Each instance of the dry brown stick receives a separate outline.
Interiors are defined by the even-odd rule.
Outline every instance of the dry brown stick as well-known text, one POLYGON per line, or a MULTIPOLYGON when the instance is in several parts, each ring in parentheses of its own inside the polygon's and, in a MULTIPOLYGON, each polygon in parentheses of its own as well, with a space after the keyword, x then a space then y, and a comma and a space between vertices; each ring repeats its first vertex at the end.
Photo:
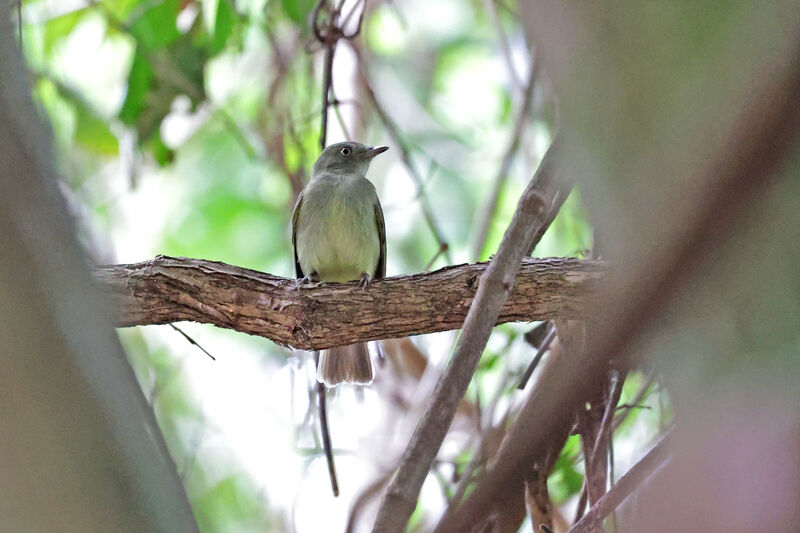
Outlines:
MULTIPOLYGON (((268 338, 280 344, 306 350, 315 350, 356 343, 460 328, 475 295, 479 277, 487 270, 487 263, 452 266, 428 273, 390 277, 374 281, 368 292, 362 291, 356 282, 344 284, 311 283, 298 288, 292 280, 218 262, 159 256, 152 260, 136 264, 99 266, 94 268, 94 277, 101 287, 113 300, 116 326, 163 324, 180 321, 195 321, 268 338)), ((599 261, 568 258, 525 259, 511 295, 492 324, 558 318, 582 318, 611 271, 608 264, 599 261)))
POLYGON ((800 106, 796 100, 800 90, 800 53, 796 53, 781 71, 775 73, 774 82, 753 95, 728 137, 729 141, 692 180, 706 184, 706 201, 684 212, 671 228, 665 229, 659 250, 644 261, 633 271, 626 287, 617 291, 606 307, 615 311, 615 318, 583 357, 561 359, 549 376, 543 376, 537 401, 524 406, 515 426, 509 433, 507 445, 500 449, 495 466, 458 509, 455 517, 440 525, 440 531, 466 531, 492 507, 493 503, 522 483, 520 468, 542 454, 554 435, 564 430, 565 419, 598 383, 595 374, 599 365, 611 358, 631 357, 630 349, 638 334, 654 323, 686 285, 702 263, 725 239, 746 208, 760 198, 770 181, 778 176, 787 155, 795 144, 800 130, 800 106))
POLYGON ((665 436, 638 462, 603 496, 592 507, 567 533, 594 533, 602 523, 603 519, 615 509, 637 488, 669 460, 668 440, 670 433, 665 436))
POLYGON ((550 207, 545 198, 533 189, 539 177, 534 176, 519 200, 518 207, 496 254, 482 276, 474 299, 471 303, 456 349, 438 382, 422 418, 413 435, 381 504, 373 531, 402 531, 413 511, 422 485, 452 421, 456 409, 468 386, 492 329, 512 291, 528 245, 534 233, 542 223, 550 207))
POLYGON ((586 459, 587 485, 590 504, 594 504, 606 491, 608 462, 607 452, 610 445, 609 433, 616 405, 618 404, 627 372, 613 369, 609 372, 609 389, 605 397, 605 405, 594 443, 588 448, 592 452, 586 459), (596 483, 590 478, 595 474, 598 478, 596 483))
POLYGON ((547 154, 553 154, 542 161, 539 173, 541 174, 541 183, 537 184, 538 189, 550 191, 549 199, 550 203, 550 208, 546 220, 537 230, 528 246, 527 255, 531 255, 543 236, 554 220, 573 188, 574 179, 561 173, 556 177, 557 170, 555 153, 559 145, 558 138, 555 138, 547 154))

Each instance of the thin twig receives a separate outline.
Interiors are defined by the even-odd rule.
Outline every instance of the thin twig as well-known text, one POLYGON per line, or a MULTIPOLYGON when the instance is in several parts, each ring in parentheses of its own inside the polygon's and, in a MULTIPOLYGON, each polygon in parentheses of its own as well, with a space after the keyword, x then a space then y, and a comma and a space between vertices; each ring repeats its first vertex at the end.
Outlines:
POLYGON ((556 327, 551 326, 546 336, 538 348, 537 352, 519 382, 517 389, 521 390, 524 389, 533 372, 550 346, 556 335, 556 327))
POLYGON ((378 495, 383 487, 388 483, 390 477, 390 473, 384 473, 363 489, 352 505, 348 514, 347 524, 345 533, 353 533, 359 516, 368 502, 374 497, 378 495))
POLYGON ((17 17, 19 37, 19 43, 20 53, 22 54, 23 50, 23 46, 22 23, 22 17, 21 10, 22 0, 19 0, 16 2, 17 6, 17 17))
POLYGON ((594 464, 598 459, 606 440, 606 436, 611 426, 616 405, 618 403, 625 377, 625 375, 614 369, 609 372, 609 385, 608 394, 606 398, 606 403, 600 427, 591 453, 591 457, 587 458, 590 464, 594 464))
POLYGON ((652 407, 648 405, 644 404, 634 404, 624 403, 626 404, 622 404, 618 405, 616 409, 617 411, 625 409, 625 410, 636 409, 644 409, 648 410, 652 409, 652 407))
POLYGON ((583 516, 585 512, 588 499, 588 480, 585 476, 582 486, 575 512, 575 517, 573 521, 576 524, 583 516))
POLYGON ((346 140, 350 141, 354 140, 342 115, 340 107, 340 101, 336 97, 331 86, 331 106, 333 109, 339 125, 344 135, 346 140))
MULTIPOLYGON (((320 430, 321 429, 323 449, 325 454, 333 496, 338 498, 339 492, 338 484, 330 435, 327 413, 326 388, 324 384, 320 382, 315 382, 319 406, 320 430)), ((315 352, 315 363, 318 367, 319 359, 319 352, 315 352)))
POLYGON ((508 366, 506 365, 503 376, 500 381, 500 385, 497 390, 484 418, 486 421, 486 427, 482 432, 474 451, 462 474, 462 476, 457 485, 450 505, 457 504, 462 500, 477 468, 487 460, 487 450, 490 438, 498 437, 494 433, 495 430, 501 430, 506 426, 507 420, 513 416, 511 407, 506 413, 503 418, 496 426, 492 424, 493 413, 501 395, 505 388, 505 383, 507 374, 508 366))
POLYGON ((173 324, 169 324, 170 327, 182 335, 190 344, 194 345, 198 348, 213 360, 217 359, 211 354, 191 337, 182 330, 173 324))
POLYGON ((645 405, 640 405, 648 393, 655 379, 655 373, 652 371, 643 384, 639 388, 629 404, 622 404, 617 407, 618 410, 625 409, 623 412, 615 416, 612 429, 612 433, 618 429, 630 413, 629 407, 639 406, 638 407, 650 409, 650 407, 645 405))
POLYGON ((423 271, 429 271, 437 259, 443 254, 447 252, 449 248, 448 244, 445 242, 441 243, 440 247, 425 267, 423 271))
POLYGON ((501 53, 506 63, 506 66, 513 89, 523 91, 523 85, 521 81, 514 65, 513 56, 505 33, 498 15, 494 0, 484 0, 485 7, 489 13, 491 21, 497 35, 497 40, 500 46, 501 53))
POLYGON ((344 21, 340 23, 341 10, 344 4, 344 0, 340 0, 333 9, 329 8, 328 19, 324 27, 321 24, 321 16, 322 8, 328 6, 327 0, 318 0, 311 12, 309 18, 309 24, 316 39, 325 49, 323 72, 323 87, 321 121, 320 148, 324 149, 327 143, 328 108, 331 102, 333 80, 332 77, 333 63, 336 44, 340 39, 351 40, 357 37, 360 33, 366 9, 366 0, 362 0, 363 5, 356 29, 351 33, 345 33, 344 28, 352 14, 358 6, 356 4, 344 21))
POLYGON ((335 41, 326 45, 325 51, 323 73, 322 109, 321 114, 320 147, 323 150, 327 145, 327 130, 329 101, 332 84, 332 70, 335 48, 335 41))

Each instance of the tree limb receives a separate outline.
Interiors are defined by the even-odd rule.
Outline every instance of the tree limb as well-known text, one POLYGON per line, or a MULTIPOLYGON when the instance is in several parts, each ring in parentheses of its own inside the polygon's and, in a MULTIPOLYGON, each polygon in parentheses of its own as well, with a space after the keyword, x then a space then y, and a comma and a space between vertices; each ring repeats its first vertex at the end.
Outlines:
POLYGON ((536 173, 522 194, 513 218, 494 257, 483 275, 474 299, 470 305, 456 349, 437 384, 427 408, 406 450, 381 504, 373 531, 402 531, 413 511, 423 482, 447 432, 458 404, 465 393, 490 334, 504 307, 518 292, 514 291, 516 278, 533 235, 544 222, 550 208, 547 197, 536 190, 536 184, 540 176, 536 173))
MULTIPOLYGON (((479 280, 487 268, 487 263, 451 266, 429 273, 397 276, 373 281, 367 292, 361 290, 357 282, 344 284, 316 283, 296 287, 293 280, 213 261, 159 256, 152 260, 134 264, 96 266, 93 274, 103 290, 113 298, 117 325, 121 327, 187 321, 206 323, 268 338, 280 344, 307 350, 315 350, 373 340, 408 336, 460 328, 475 296, 479 280)), ((514 287, 496 319, 491 320, 491 325, 514 321, 530 321, 548 318, 580 318, 610 272, 609 264, 598 261, 567 258, 525 259, 514 287)))

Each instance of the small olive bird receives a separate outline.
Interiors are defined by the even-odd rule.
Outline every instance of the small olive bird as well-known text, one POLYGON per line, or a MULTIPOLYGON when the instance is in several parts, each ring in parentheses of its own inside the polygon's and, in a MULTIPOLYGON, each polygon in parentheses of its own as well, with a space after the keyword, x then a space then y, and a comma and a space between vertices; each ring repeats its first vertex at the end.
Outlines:
MULTIPOLYGON (((389 148, 384 146, 370 147, 355 142, 343 142, 330 145, 325 148, 314 165, 310 181, 299 196, 292 217, 292 238, 296 274, 300 282, 309 281, 342 282, 360 280, 363 288, 367 288, 372 279, 384 277, 386 270, 386 240, 383 214, 375 188, 366 176, 371 160, 389 148)), ((330 387, 343 383, 369 384, 373 378, 373 370, 366 343, 324 350, 320 356, 317 372, 317 380, 330 387)))

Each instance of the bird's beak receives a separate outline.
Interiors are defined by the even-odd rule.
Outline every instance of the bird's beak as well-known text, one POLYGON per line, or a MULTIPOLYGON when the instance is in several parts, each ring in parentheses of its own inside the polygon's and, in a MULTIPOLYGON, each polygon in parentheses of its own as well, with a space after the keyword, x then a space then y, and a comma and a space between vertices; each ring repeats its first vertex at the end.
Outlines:
POLYGON ((390 148, 387 146, 377 146, 369 148, 365 154, 366 159, 371 159, 380 154, 388 150, 390 148))

